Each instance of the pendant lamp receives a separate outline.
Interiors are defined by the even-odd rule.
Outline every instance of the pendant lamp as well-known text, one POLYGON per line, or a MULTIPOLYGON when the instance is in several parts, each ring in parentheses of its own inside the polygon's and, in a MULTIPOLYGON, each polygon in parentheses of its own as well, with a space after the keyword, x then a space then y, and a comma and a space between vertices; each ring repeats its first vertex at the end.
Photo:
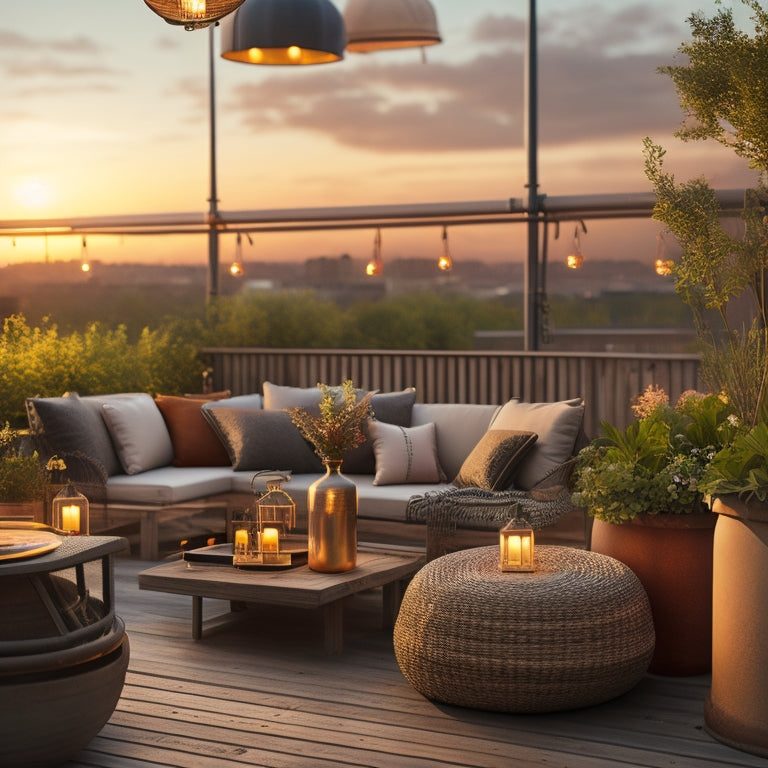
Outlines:
POLYGON ((242 4, 244 0, 145 0, 146 5, 170 24, 182 26, 187 30, 192 30, 206 27, 222 18, 236 9, 242 4))
POLYGON ((247 0, 236 12, 222 22, 221 35, 221 56, 226 59, 254 64, 295 65, 329 63, 343 58, 346 36, 343 17, 330 0, 247 0))
POLYGON ((429 46, 442 42, 437 25, 436 14, 429 0, 348 0, 344 13, 344 19, 347 31, 347 51, 364 53, 378 50, 429 46))

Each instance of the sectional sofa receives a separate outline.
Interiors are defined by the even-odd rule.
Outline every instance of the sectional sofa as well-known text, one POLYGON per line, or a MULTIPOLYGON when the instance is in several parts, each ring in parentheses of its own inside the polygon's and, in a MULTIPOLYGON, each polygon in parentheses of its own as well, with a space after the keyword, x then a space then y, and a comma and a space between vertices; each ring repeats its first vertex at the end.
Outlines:
MULTIPOLYGON (((284 487, 297 504, 298 530, 306 530, 306 491, 324 471, 321 462, 290 420, 289 407, 317 408, 321 394, 319 388, 293 388, 265 382, 261 393, 234 397, 221 393, 205 396, 151 396, 145 392, 84 396, 71 393, 55 398, 27 398, 29 425, 43 460, 54 453, 67 460, 72 481, 85 485, 92 500, 92 518, 97 529, 139 523, 139 556, 150 560, 189 537, 189 526, 195 522, 202 532, 226 532, 227 522, 265 489, 265 478, 258 473, 271 470, 291 475, 284 487)), ((524 403, 514 400, 498 405, 417 403, 415 390, 374 394, 371 403, 375 418, 366 425, 369 440, 346 456, 342 470, 358 487, 360 536, 385 537, 388 530, 408 528, 408 504, 413 498, 461 487, 498 491, 512 487, 528 492, 572 457, 579 443, 584 407, 580 399, 551 403, 524 403)))

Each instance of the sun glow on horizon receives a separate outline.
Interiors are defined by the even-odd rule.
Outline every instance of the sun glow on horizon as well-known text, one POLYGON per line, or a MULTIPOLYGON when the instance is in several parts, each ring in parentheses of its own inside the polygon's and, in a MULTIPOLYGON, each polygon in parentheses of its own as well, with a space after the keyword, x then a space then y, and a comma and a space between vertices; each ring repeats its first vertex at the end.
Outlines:
POLYGON ((20 184, 13 195, 19 204, 26 208, 35 209, 39 209, 44 207, 49 204, 53 196, 51 188, 48 184, 39 179, 29 179, 20 184))

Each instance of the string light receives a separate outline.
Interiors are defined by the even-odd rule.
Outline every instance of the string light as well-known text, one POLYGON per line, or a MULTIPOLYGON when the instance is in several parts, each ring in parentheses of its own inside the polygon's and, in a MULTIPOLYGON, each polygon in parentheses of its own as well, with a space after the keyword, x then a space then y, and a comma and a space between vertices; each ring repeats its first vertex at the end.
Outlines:
POLYGON ((229 268, 230 274, 234 277, 242 277, 244 274, 244 269, 242 261, 242 240, 241 233, 239 231, 236 238, 236 247, 235 258, 229 268))
MULTIPOLYGON (((566 264, 568 268, 574 269, 578 269, 584 264, 584 257, 581 251, 581 248, 579 232, 579 224, 574 229, 573 252, 566 257, 566 264)), ((587 231, 584 221, 580 221, 579 223, 585 235, 587 231)))
POLYGON ((87 273, 90 272, 91 268, 90 262, 88 256, 87 243, 86 238, 87 237, 83 236, 81 246, 81 260, 80 268, 83 273, 87 273))
POLYGON ((656 258, 654 264, 654 268, 656 273, 661 276, 669 275, 672 273, 673 261, 663 258, 666 254, 665 242, 662 231, 657 234, 656 249, 656 258))
POLYGON ((447 228, 443 226, 442 238, 443 248, 442 253, 438 260, 438 268, 442 271, 450 271, 453 266, 448 244, 447 228))
POLYGON ((383 274, 383 265, 381 253, 381 230, 377 228, 374 240, 374 245, 372 258, 366 266, 366 274, 369 276, 377 276, 383 274))

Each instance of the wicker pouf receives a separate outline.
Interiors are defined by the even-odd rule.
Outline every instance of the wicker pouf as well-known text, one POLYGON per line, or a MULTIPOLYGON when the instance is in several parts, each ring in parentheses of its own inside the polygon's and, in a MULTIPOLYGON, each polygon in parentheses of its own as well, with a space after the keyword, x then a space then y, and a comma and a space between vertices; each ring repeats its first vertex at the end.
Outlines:
POLYGON ((394 650, 403 675, 421 693, 431 699, 455 705, 506 712, 547 712, 593 705, 623 694, 639 682, 648 668, 654 648, 654 629, 648 598, 639 580, 626 566, 613 558, 567 547, 539 546, 535 552, 535 573, 501 573, 498 547, 483 547, 451 553, 428 563, 416 574, 406 591, 394 630, 394 650))

